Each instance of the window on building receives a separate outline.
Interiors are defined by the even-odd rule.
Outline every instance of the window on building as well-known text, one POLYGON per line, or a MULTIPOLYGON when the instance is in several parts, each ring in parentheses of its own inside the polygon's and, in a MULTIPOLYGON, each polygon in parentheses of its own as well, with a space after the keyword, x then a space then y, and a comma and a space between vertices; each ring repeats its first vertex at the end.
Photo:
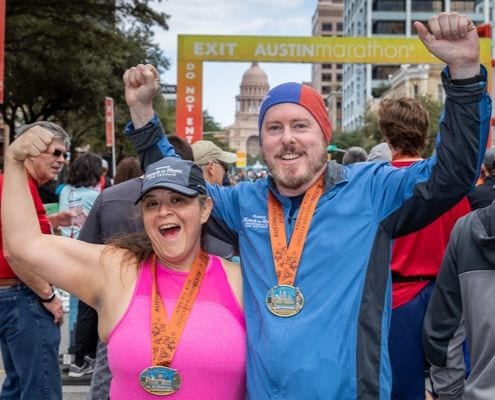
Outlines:
MULTIPOLYGON (((416 35, 417 33, 417 31, 414 25, 414 21, 412 22, 411 23, 411 31, 413 35, 416 35)), ((420 21, 424 26, 428 26, 428 21, 420 21)))
POLYGON ((343 67, 343 65, 341 64, 336 64, 335 68, 336 66, 336 69, 342 69, 343 67))
POLYGON ((321 77, 322 81, 329 82, 327 81, 332 81, 332 74, 330 73, 323 73, 321 77))
POLYGON ((322 69, 331 69, 333 68, 333 64, 330 64, 326 63, 321 65, 322 69))
POLYGON ((329 94, 331 91, 331 87, 329 86, 322 86, 321 90, 322 92, 322 94, 329 94))
POLYGON ((321 30, 324 31, 332 31, 333 29, 333 23, 331 22, 323 22, 321 25, 321 30))
POLYGON ((341 82, 342 80, 342 75, 341 73, 337 73, 336 76, 336 80, 337 82, 341 82))
POLYGON ((411 8, 414 13, 414 11, 429 12, 442 12, 443 10, 443 5, 444 1, 442 0, 413 0, 415 1, 411 1, 411 8))
POLYGON ((475 11, 475 2, 474 0, 468 1, 457 1, 453 0, 455 1, 451 1, 451 11, 454 11, 466 13, 471 13, 475 11))
POLYGON ((341 22, 337 22, 336 25, 336 29, 338 32, 342 32, 343 30, 343 23, 341 22))
POLYGON ((418 84, 414 84, 412 88, 413 90, 413 94, 412 92, 413 97, 417 98, 420 94, 419 86, 418 84))
POLYGON ((377 87, 373 88, 372 89, 372 94, 373 98, 380 98, 383 94, 383 93, 387 91, 390 87, 389 85, 382 84, 377 87))
POLYGON ((382 66, 373 66, 372 71, 372 79, 386 80, 389 79, 389 76, 394 74, 400 67, 398 66, 388 65, 384 65, 382 66))
POLYGON ((405 1, 403 0, 374 0, 373 3, 373 11, 405 11, 405 1))
POLYGON ((373 24, 373 28, 372 30, 373 34, 405 34, 405 21, 375 21, 373 24))

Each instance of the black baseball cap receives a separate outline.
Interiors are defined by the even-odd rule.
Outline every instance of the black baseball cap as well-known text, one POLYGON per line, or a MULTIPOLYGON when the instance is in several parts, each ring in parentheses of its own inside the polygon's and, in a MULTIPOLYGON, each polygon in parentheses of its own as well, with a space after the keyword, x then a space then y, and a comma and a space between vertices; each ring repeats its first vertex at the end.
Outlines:
POLYGON ((142 183, 141 192, 139 197, 136 201, 137 204, 146 193, 154 189, 161 188, 171 190, 189 197, 195 197, 201 194, 207 195, 206 185, 201 168, 191 161, 173 157, 167 157, 147 166, 145 174, 142 183))

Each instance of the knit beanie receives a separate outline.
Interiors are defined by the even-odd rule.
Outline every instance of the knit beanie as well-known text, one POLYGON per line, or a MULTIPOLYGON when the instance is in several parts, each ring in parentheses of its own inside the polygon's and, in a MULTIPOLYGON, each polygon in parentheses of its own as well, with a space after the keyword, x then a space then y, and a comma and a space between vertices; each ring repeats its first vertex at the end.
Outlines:
POLYGON ((309 111, 318 123, 328 144, 331 138, 331 125, 327 111, 321 95, 316 90, 309 86, 293 82, 287 82, 279 85, 271 89, 266 95, 261 105, 258 120, 258 124, 260 135, 260 142, 262 141, 261 130, 266 111, 272 106, 283 103, 292 103, 297 104, 305 108, 309 111))

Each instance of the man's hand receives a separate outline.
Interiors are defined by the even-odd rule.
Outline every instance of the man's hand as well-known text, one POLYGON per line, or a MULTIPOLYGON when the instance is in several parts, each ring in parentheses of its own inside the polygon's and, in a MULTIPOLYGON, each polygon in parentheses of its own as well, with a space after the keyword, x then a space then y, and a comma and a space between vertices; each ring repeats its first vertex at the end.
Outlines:
POLYGON ((8 148, 7 152, 7 156, 10 157, 19 162, 23 162, 26 158, 33 157, 38 157, 39 155, 47 150, 53 140, 54 134, 39 126, 34 126, 27 131, 13 142, 8 148))
POLYGON ((149 64, 140 64, 135 67, 130 68, 125 71, 123 78, 125 89, 125 98, 131 114, 135 129, 138 129, 146 124, 152 118, 154 114, 152 102, 160 87, 159 80, 159 73, 153 65, 149 64))
POLYGON ((454 12, 448 13, 441 13, 430 18, 428 23, 429 32, 421 22, 415 21, 414 25, 417 30, 420 39, 431 53, 448 65, 452 79, 461 79, 475 77, 480 71, 480 55, 479 40, 476 28, 473 23, 467 16, 454 12))
POLYGON ((43 302, 41 303, 45 308, 47 310, 54 316, 54 323, 57 324, 61 325, 63 322, 64 317, 64 313, 62 305, 62 301, 59 297, 55 296, 55 297, 52 301, 48 302, 43 302))
POLYGON ((72 222, 72 217, 76 217, 75 213, 69 210, 65 210, 57 213, 48 215, 49 220, 52 225, 53 229, 57 229, 60 227, 66 227, 71 226, 72 222))

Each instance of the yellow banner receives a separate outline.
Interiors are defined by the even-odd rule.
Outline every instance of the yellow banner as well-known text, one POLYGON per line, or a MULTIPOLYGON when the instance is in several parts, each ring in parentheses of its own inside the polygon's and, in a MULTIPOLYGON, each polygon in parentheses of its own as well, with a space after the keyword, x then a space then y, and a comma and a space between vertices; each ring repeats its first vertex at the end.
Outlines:
MULTIPOLYGON (((363 37, 298 37, 252 36, 194 35, 178 35, 178 69, 176 123, 177 135, 191 143, 202 138, 202 63, 206 61, 221 61, 234 62, 245 61, 301 63, 319 63, 402 64, 437 64, 443 62, 430 54, 421 41, 417 38, 363 37)), ((488 69, 489 87, 491 92, 491 40, 486 38, 480 39, 481 63, 488 69)), ((237 166, 241 168, 243 162, 238 159, 237 166)))
MULTIPOLYGON (((439 59, 432 56, 419 39, 415 38, 365 37, 305 37, 249 36, 197 35, 179 35, 178 42, 178 53, 179 63, 182 59, 204 61, 244 61, 323 63, 332 62, 336 63, 409 64, 425 63, 429 64, 442 63, 439 59)), ((490 39, 480 39, 482 62, 486 67, 491 66, 491 58, 490 39)))

